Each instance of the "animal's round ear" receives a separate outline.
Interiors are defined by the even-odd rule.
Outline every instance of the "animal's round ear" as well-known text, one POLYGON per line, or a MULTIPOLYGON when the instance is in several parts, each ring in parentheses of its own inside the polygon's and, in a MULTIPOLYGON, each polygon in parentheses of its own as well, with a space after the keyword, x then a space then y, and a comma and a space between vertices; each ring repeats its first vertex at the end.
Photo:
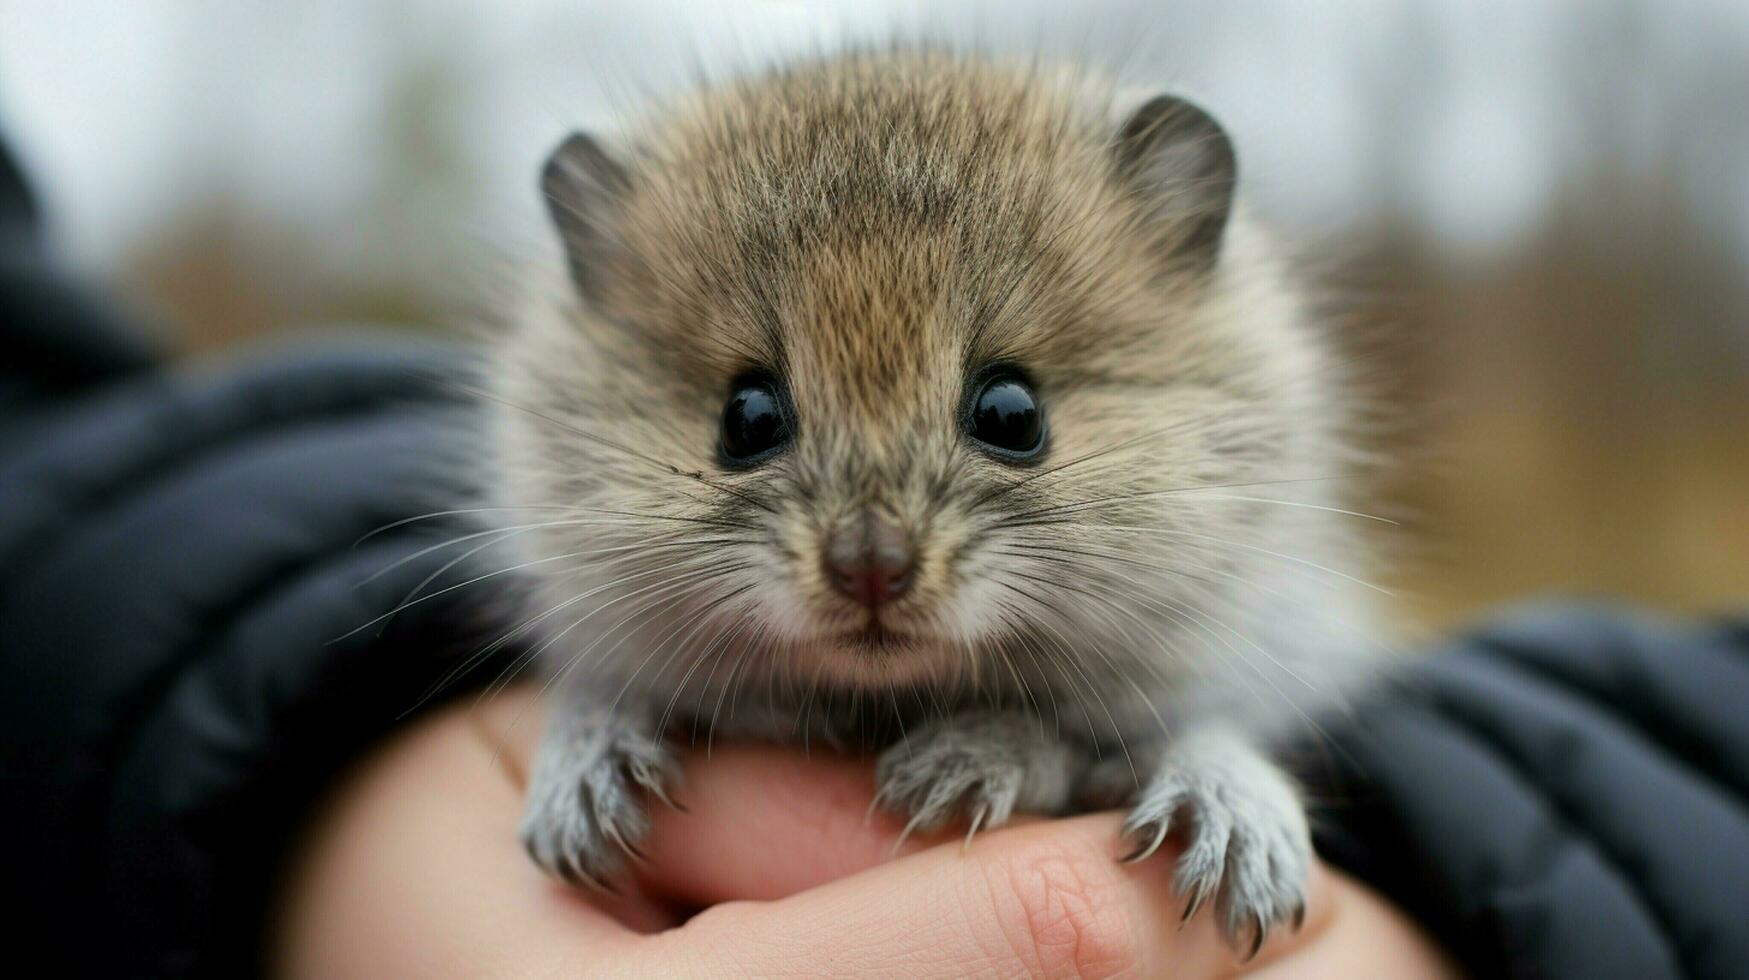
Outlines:
POLYGON ((619 211, 632 183, 628 171, 587 134, 574 133, 566 138, 547 160, 541 172, 540 185, 552 219, 559 232, 573 280, 585 298, 598 299, 602 283, 621 244, 618 228, 619 211))
POLYGON ((1162 94, 1146 101, 1121 128, 1115 142, 1115 162, 1120 177, 1138 197, 1151 220, 1155 221, 1176 265, 1203 271, 1213 266, 1218 256, 1237 180, 1236 154, 1226 132, 1210 115, 1192 103, 1177 97, 1162 94))

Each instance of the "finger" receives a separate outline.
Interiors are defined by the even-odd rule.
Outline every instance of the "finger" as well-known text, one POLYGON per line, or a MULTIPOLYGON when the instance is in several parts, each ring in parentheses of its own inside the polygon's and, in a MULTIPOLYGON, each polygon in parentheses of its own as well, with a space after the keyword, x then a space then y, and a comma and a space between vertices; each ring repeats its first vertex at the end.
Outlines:
POLYGON ((1318 922, 1308 922, 1309 939, 1292 947, 1266 951, 1253 966, 1255 977, 1276 980, 1313 980, 1317 978, 1367 976, 1440 980, 1462 976, 1442 951, 1413 920, 1364 885, 1337 872, 1326 872, 1331 900, 1325 904, 1331 911, 1318 922))
MULTIPOLYGON (((522 789, 493 764, 494 747, 483 740, 463 709, 444 712, 412 727, 347 779, 315 824, 316 832, 297 858, 281 921, 280 964, 292 976, 476 975, 527 966, 531 949, 559 958, 597 954, 635 940, 634 932, 597 903, 540 875, 519 848, 517 833, 522 789)), ((611 911, 642 928, 655 929, 671 924, 653 904, 628 897, 611 911)))
MULTIPOLYGON (((726 952, 738 958, 728 965, 743 972, 835 974, 875 972, 922 976, 956 976, 974 973, 1045 975, 1143 975, 1214 976, 1233 971, 1238 961, 1218 935, 1211 916, 1197 916, 1181 930, 1177 924, 1184 902, 1171 890, 1171 860, 1157 860, 1126 867, 1115 860, 1119 818, 1108 814, 1016 827, 994 832, 963 852, 957 844, 940 845, 777 902, 729 903, 708 909, 681 928, 651 939, 680 974, 702 970, 726 952)), ((1266 952, 1273 958, 1317 931, 1328 914, 1328 881, 1315 877, 1307 929, 1297 936, 1283 930, 1266 952)))
MULTIPOLYGON (((739 899, 774 900, 890 861, 905 821, 883 810, 871 810, 874 784, 871 765, 837 755, 818 752, 809 757, 794 750, 770 746, 734 745, 717 747, 708 759, 699 753, 686 760, 685 812, 655 806, 650 863, 639 872, 647 887, 696 907, 739 899)), ((899 849, 900 854, 919 851, 943 839, 941 835, 916 834, 899 849)))

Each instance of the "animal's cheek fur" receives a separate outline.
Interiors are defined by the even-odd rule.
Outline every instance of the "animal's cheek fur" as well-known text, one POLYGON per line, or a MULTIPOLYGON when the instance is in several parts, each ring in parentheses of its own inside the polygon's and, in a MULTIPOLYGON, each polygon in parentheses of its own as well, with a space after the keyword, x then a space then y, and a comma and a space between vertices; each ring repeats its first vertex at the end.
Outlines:
POLYGON ((990 548, 991 541, 968 528, 953 535, 958 544, 942 567, 946 582, 936 613, 936 619, 945 638, 969 647, 998 638, 1015 626, 1010 612, 1016 597, 1003 583, 1014 581, 1017 572, 1024 572, 1026 563, 998 548, 990 548))
POLYGON ((790 562, 775 551, 767 553, 746 572, 748 589, 745 595, 748 614, 756 619, 756 635, 780 641, 798 642, 814 637, 817 633, 814 608, 794 586, 790 574, 790 562))
POLYGON ((782 578, 799 608, 816 613, 828 605, 832 597, 831 588, 825 577, 821 556, 825 547, 826 525, 820 518, 798 507, 789 507, 776 519, 773 530, 783 569, 782 578))
POLYGON ((935 609, 950 601, 965 572, 961 566, 969 541, 970 532, 964 520, 951 515, 938 514, 914 531, 917 565, 911 597, 914 601, 931 609, 935 609))

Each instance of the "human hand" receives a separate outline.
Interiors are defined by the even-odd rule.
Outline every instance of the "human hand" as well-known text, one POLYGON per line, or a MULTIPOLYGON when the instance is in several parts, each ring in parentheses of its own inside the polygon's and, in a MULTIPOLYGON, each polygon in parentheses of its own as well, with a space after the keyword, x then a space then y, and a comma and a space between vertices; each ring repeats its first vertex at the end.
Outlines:
POLYGON ((516 833, 525 770, 543 721, 530 693, 512 691, 476 710, 452 708, 410 727, 341 787, 294 864, 273 961, 293 977, 540 975, 856 975, 1215 976, 1450 975, 1439 955, 1415 927, 1364 887, 1324 868, 1314 870, 1306 926, 1296 934, 1280 929, 1255 960, 1243 965, 1221 941, 1207 910, 1179 926, 1184 901, 1172 893, 1169 856, 1130 867, 1115 862, 1118 815, 1101 814, 1054 821, 1022 820, 961 845, 958 836, 910 839, 892 856, 900 825, 886 814, 867 815, 873 787, 869 766, 849 759, 803 755, 777 747, 721 746, 687 760, 687 814, 656 807, 648 857, 619 882, 620 896, 585 894, 544 877, 521 852, 516 833))

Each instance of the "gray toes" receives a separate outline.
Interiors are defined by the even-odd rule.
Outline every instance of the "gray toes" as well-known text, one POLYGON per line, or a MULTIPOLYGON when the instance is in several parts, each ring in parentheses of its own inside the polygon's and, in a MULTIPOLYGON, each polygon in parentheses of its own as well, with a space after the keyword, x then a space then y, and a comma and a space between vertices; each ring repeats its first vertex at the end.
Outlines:
POLYGON ((1305 887, 1311 856, 1310 847, 1292 826, 1278 826, 1236 828, 1228 849, 1224 880, 1216 910, 1222 932, 1235 947, 1246 941, 1253 956, 1272 928, 1284 924, 1298 925, 1304 921, 1305 887))
POLYGON ((1016 809, 1047 813, 1058 812, 1066 806, 1083 758, 1069 745, 1043 735, 1035 719, 1020 715, 992 713, 958 716, 927 727, 885 751, 877 764, 877 804, 910 816, 905 832, 935 829, 961 818, 968 820, 972 832, 1005 824, 1016 809))
POLYGON ((529 795, 520 831, 525 848, 538 866, 567 882, 613 891, 608 881, 622 868, 626 859, 644 860, 641 844, 651 828, 640 788, 668 800, 674 766, 670 755, 658 742, 639 736, 620 736, 588 752, 542 751, 531 774, 529 795))
POLYGON ((1015 810, 1055 814, 1067 806, 1075 780, 1086 759, 1070 744, 1045 736, 1035 717, 992 711, 952 717, 913 733, 909 739, 885 750, 877 764, 877 805, 911 816, 905 831, 934 829, 960 818, 968 819, 972 832, 1005 824, 1015 810))
POLYGON ((877 766, 877 804, 911 816, 905 832, 935 830, 962 816, 973 821, 975 829, 1001 826, 1012 815, 1025 774, 1024 762, 992 747, 952 738, 941 738, 916 747, 913 752, 901 744, 884 753, 877 766))
POLYGON ((1254 773, 1176 773, 1168 769, 1149 786, 1122 827, 1129 861, 1144 860, 1158 850, 1170 833, 1176 832, 1185 844, 1175 867, 1174 888, 1186 898, 1185 921, 1213 901, 1218 925, 1226 941, 1247 958, 1255 955, 1272 929, 1285 923, 1297 928, 1303 921, 1311 851, 1303 811, 1286 780, 1272 770, 1265 779, 1254 773))
POLYGON ((1135 803, 1122 828, 1122 836, 1132 847, 1123 859, 1127 863, 1142 861, 1153 855, 1165 841, 1173 826, 1174 817, 1186 800, 1185 787, 1176 781, 1159 781, 1149 787, 1148 791, 1135 803))

